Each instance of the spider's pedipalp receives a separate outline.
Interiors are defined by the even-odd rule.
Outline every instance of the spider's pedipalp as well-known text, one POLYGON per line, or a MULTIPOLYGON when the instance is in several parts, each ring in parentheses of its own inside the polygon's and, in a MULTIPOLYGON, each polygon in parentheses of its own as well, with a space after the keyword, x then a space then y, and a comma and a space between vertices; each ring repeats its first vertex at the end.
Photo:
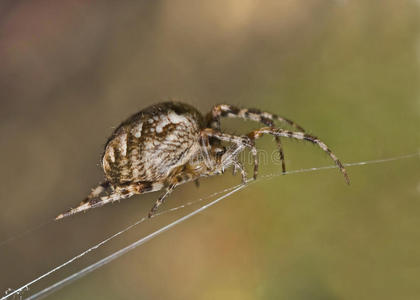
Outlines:
POLYGON ((254 143, 253 139, 248 136, 237 136, 224 133, 210 128, 205 128, 207 129, 202 130, 202 134, 218 139, 222 141, 230 142, 236 144, 236 148, 234 148, 224 154, 224 158, 225 162, 222 162, 222 165, 229 165, 233 163, 233 161, 236 157, 245 147, 249 148, 254 159, 254 179, 256 179, 258 171, 258 159, 257 150, 254 143))
POLYGON ((260 137, 264 134, 270 134, 276 136, 286 137, 301 140, 305 140, 316 144, 330 156, 343 174, 347 183, 347 184, 351 184, 347 173, 342 163, 328 147, 327 145, 316 137, 302 132, 294 132, 277 128, 265 127, 251 132, 247 135, 253 140, 260 137))

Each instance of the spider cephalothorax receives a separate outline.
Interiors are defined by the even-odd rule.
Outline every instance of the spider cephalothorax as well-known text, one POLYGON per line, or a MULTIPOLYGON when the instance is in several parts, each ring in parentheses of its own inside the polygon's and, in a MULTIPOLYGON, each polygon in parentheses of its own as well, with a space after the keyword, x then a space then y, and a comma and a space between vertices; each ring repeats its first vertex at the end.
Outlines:
POLYGON ((149 213, 149 218, 153 214, 175 187, 183 183, 205 177, 223 173, 226 168, 233 166, 234 170, 239 170, 242 176, 242 181, 245 182, 247 177, 246 172, 238 158, 239 153, 248 147, 254 158, 254 178, 256 178, 258 167, 257 152, 254 141, 265 133, 275 136, 279 148, 283 171, 285 172, 284 157, 280 137, 285 137, 309 141, 317 145, 333 159, 349 183, 347 174, 342 164, 326 145, 316 137, 305 133, 302 127, 291 121, 276 115, 254 109, 240 109, 233 106, 223 104, 214 106, 210 113, 205 117, 192 106, 177 102, 167 102, 151 106, 135 114, 121 124, 107 141, 101 162, 102 167, 105 174, 105 181, 95 188, 79 206, 59 215, 57 219, 135 195, 165 189, 164 194, 160 196, 149 213), (259 122, 266 126, 242 136, 231 135, 220 131, 220 117, 226 117, 247 119, 259 122), (286 123, 297 131, 290 131, 274 127, 274 121, 286 123), (107 189, 112 190, 109 195, 99 196, 107 189), (223 146, 221 142, 226 143, 227 147, 223 146))

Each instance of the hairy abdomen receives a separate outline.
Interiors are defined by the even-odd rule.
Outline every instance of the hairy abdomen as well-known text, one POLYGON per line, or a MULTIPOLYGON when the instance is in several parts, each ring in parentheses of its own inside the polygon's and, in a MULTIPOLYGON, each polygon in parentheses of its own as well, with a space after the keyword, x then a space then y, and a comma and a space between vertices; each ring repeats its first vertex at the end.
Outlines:
POLYGON ((120 125, 107 142, 102 160, 102 166, 108 180, 114 184, 120 184, 145 181, 150 182, 156 182, 163 181, 173 169, 185 164, 194 155, 199 151, 199 140, 202 118, 198 111, 188 105, 177 103, 169 102, 150 107, 134 115, 120 125))

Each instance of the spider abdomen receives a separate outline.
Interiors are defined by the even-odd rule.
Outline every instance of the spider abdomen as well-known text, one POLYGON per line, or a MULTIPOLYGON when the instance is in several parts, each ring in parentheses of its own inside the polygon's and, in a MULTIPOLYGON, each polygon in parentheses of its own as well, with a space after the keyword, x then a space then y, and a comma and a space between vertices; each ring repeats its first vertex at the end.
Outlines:
POLYGON ((155 182, 164 181, 173 169, 183 165, 200 150, 199 138, 203 119, 200 113, 192 107, 185 104, 173 102, 168 102, 155 105, 145 109, 134 115, 122 123, 115 131, 106 144, 102 160, 102 166, 108 180, 115 185, 134 182, 155 182))

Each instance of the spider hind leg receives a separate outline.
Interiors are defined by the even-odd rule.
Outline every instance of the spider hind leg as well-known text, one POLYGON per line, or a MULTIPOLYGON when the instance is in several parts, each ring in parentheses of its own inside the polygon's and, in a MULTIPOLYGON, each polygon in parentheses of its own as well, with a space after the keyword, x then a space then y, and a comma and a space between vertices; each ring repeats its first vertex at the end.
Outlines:
MULTIPOLYGON (((59 215, 54 219, 57 220, 76 214, 80 212, 86 211, 92 208, 96 208, 104 205, 110 203, 123 199, 128 198, 136 194, 140 194, 159 190, 164 186, 160 183, 142 182, 136 183, 131 183, 119 186, 113 187, 113 192, 109 195, 104 196, 100 197, 98 196, 106 189, 102 184, 92 190, 88 197, 81 202, 77 207, 71 209, 66 212, 59 215), (100 188, 102 185, 103 189, 100 188)), ((106 183, 106 187, 111 186, 110 183, 106 183)))
POLYGON ((90 207, 92 202, 95 202, 96 198, 105 191, 111 186, 109 182, 110 181, 106 181, 102 182, 96 187, 92 189, 90 194, 75 208, 73 208, 64 213, 59 214, 54 220, 58 220, 76 213, 83 210, 88 209, 85 207, 90 207))

